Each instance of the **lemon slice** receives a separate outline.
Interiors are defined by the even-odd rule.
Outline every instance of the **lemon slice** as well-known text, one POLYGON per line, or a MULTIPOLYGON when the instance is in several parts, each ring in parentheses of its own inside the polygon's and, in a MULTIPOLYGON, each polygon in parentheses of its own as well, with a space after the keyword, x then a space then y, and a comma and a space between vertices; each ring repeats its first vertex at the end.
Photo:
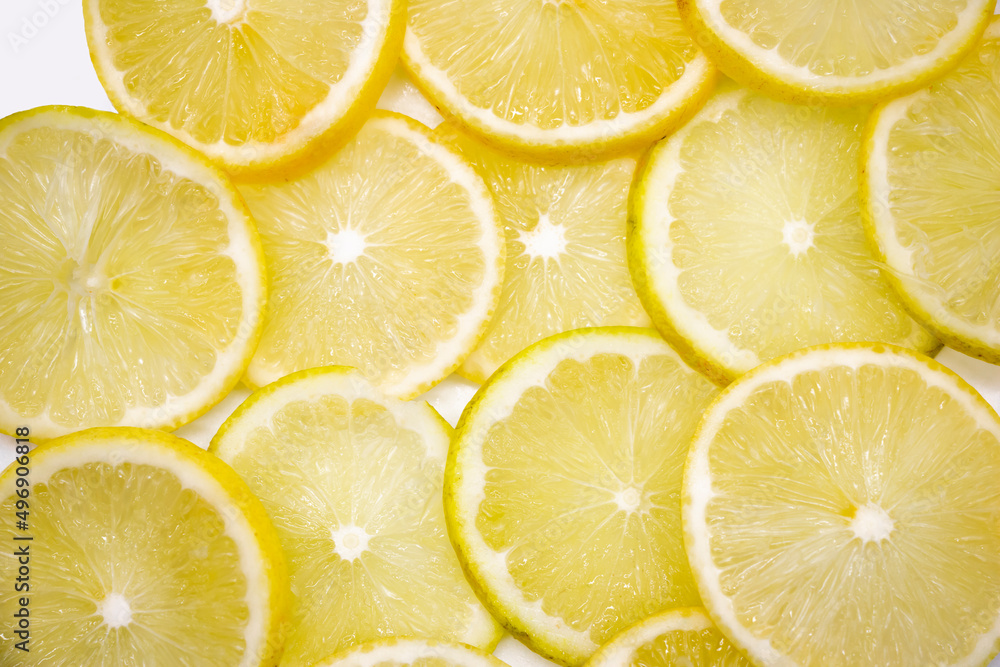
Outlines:
POLYGON ((0 574, 12 584, 0 591, 0 613, 12 620, 25 608, 28 620, 25 635, 17 636, 17 622, 6 621, 0 635, 0 663, 7 665, 115 665, 119 667, 222 665, 246 667, 275 665, 280 654, 287 615, 288 577, 277 536, 261 504, 228 466, 186 441, 161 432, 129 428, 97 428, 56 439, 19 458, 0 476, 0 523, 9 541, 0 556, 0 574), (15 591, 14 580, 26 584, 15 591))
POLYGON ((864 146, 862 194, 867 232, 888 268, 887 275, 909 310, 943 341, 966 353, 1000 365, 1000 190, 1000 46, 1000 21, 994 21, 979 48, 953 73, 933 87, 880 107, 870 122, 864 146))
POLYGON ((88 0, 83 3, 90 54, 101 82, 116 108, 179 138, 233 173, 247 178, 280 176, 289 168, 304 168, 325 154, 326 149, 351 135, 375 106, 399 56, 405 29, 405 0, 88 0))
POLYGON ((32 437, 42 440, 93 426, 128 425, 172 429, 191 421, 222 399, 238 382, 260 337, 266 291, 262 248, 246 207, 228 179, 193 151, 160 132, 116 115, 79 108, 51 107, 20 113, 0 121, 0 244, 6 256, 0 267, 0 430, 11 434, 18 426, 30 426, 32 437))
POLYGON ((322 368, 295 373, 253 394, 225 423, 213 439, 209 450, 234 467, 260 498, 275 523, 288 560, 293 598, 291 627, 282 667, 308 666, 338 650, 385 636, 421 636, 492 649, 501 637, 498 626, 478 602, 464 577, 447 538, 441 498, 441 484, 451 429, 426 403, 406 403, 385 397, 358 374, 346 368, 322 368))
POLYGON ((883 99, 919 88, 948 71, 977 44, 993 13, 997 0, 918 0, 914 2, 883 0, 831 4, 828 0, 678 0, 681 15, 690 33, 699 35, 699 45, 715 60, 721 70, 746 85, 797 103, 858 104, 883 99))
POLYGON ((729 387, 707 412, 692 446, 685 474, 683 511, 686 548, 703 599, 719 628, 758 665, 950 665, 985 665, 1000 646, 1000 418, 974 390, 945 367, 903 348, 865 344, 814 347, 762 366, 729 387))
POLYGON ((482 384, 500 365, 531 344, 546 337, 572 329, 599 326, 649 326, 649 321, 636 295, 625 259, 625 240, 628 194, 636 168, 636 159, 627 157, 577 166, 540 166, 498 153, 448 123, 437 129, 438 136, 455 146, 478 168, 494 198, 498 217, 505 229, 507 241, 506 279, 496 312, 478 348, 465 361, 459 373, 482 384))
POLYGON ((513 0, 499 4, 490 0, 409 0, 404 62, 430 100, 489 142, 525 154, 549 158, 586 157, 623 152, 646 145, 680 125, 705 99, 715 82, 715 70, 684 30, 674 0, 611 0, 604 2, 513 0))
POLYGON ((521 353, 490 378, 464 412, 453 443, 445 478, 445 509, 452 541, 480 597, 506 628, 535 651, 564 665, 579 665, 620 630, 663 608, 699 604, 694 582, 684 554, 680 521, 680 495, 683 464, 698 418, 717 391, 710 381, 687 367, 664 341, 648 329, 609 328, 574 331, 548 338, 521 353))
POLYGON ((751 663, 723 636, 701 608, 685 608, 671 610, 652 616, 629 628, 607 643, 586 663, 585 667, 751 667, 751 663))
POLYGON ((499 299, 503 277, 505 247, 502 228, 495 219, 492 202, 480 176, 452 150, 431 138, 429 129, 403 116, 378 111, 346 147, 318 168, 295 180, 240 187, 260 229, 272 278, 270 307, 262 340, 246 376, 250 384, 260 387, 298 370, 327 365, 344 365, 357 368, 391 395, 409 399, 426 391, 457 368, 478 343, 499 299))
POLYGON ((653 149, 632 196, 633 223, 629 235, 629 262, 638 293, 658 329, 697 368, 724 384, 764 361, 810 345, 841 341, 883 341, 931 352, 939 343, 910 318, 879 270, 864 238, 858 201, 857 159, 865 114, 862 110, 789 106, 727 82, 692 122, 653 149))
POLYGON ((361 645, 353 648, 343 653, 319 662, 313 667, 506 667, 504 663, 489 655, 465 645, 445 643, 422 639, 398 639, 394 638, 361 645))

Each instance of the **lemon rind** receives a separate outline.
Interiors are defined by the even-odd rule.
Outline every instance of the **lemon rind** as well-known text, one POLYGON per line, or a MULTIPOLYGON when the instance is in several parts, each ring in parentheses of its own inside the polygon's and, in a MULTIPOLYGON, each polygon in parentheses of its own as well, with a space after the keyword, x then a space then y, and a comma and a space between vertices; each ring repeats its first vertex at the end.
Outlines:
MULTIPOLYGON (((350 401, 364 399, 374 402, 389 411, 397 422, 422 434, 427 458, 445 463, 454 430, 430 404, 420 401, 403 401, 386 395, 370 383, 355 369, 343 366, 328 366, 309 369, 293 373, 256 391, 241 404, 222 425, 209 444, 208 451, 224 461, 232 461, 241 453, 251 431, 258 426, 267 424, 277 409, 293 401, 311 401, 323 396, 338 395, 350 401)), ((463 643, 493 650, 502 637, 502 630, 486 610, 472 601, 469 627, 461 639, 463 643)))
MULTIPOLYGON (((237 474, 225 463, 185 440, 163 432, 130 427, 100 427, 86 430, 52 440, 30 452, 32 485, 45 484, 56 471, 92 463, 151 465, 168 470, 217 510, 224 522, 225 532, 239 548, 241 566, 248 585, 247 600, 250 618, 244 633, 247 649, 239 667, 260 667, 276 665, 281 656, 290 600, 286 563, 276 532, 263 506, 237 474)), ((0 498, 13 495, 16 461, 0 475, 0 498)))
MULTIPOLYGON (((913 252, 904 247, 895 234, 896 221, 889 203, 891 188, 888 177, 887 155, 889 138, 893 127, 906 113, 912 105, 926 98, 930 91, 923 90, 879 106, 873 113, 867 126, 862 144, 860 190, 862 206, 862 218, 871 250, 884 266, 883 273, 910 314, 950 347, 961 352, 994 364, 1000 364, 1000 327, 993 325, 974 325, 951 313, 937 300, 932 298, 919 288, 911 289, 908 285, 914 276, 912 257, 913 252)), ((1000 17, 992 19, 983 41, 1000 41, 1000 17)))
POLYGON ((584 361, 605 351, 628 357, 637 363, 651 356, 667 355, 677 360, 685 368, 689 368, 672 348, 653 330, 630 327, 603 327, 572 330, 549 337, 530 346, 503 364, 478 391, 466 407, 456 428, 445 472, 444 500, 449 536, 470 584, 483 604, 507 631, 541 656, 567 667, 579 665, 599 648, 588 633, 571 629, 561 620, 543 612, 541 601, 530 601, 517 586, 504 565, 503 556, 488 547, 476 529, 476 513, 485 496, 481 483, 487 469, 479 456, 481 444, 487 430, 492 424, 509 416, 524 391, 539 384, 558 363, 567 359, 584 361))
MULTIPOLYGON (((773 647, 769 640, 756 637, 737 620, 729 599, 718 585, 720 569, 715 565, 706 531, 706 506, 713 494, 708 466, 708 448, 730 410, 743 404, 752 391, 767 382, 788 382, 797 375, 834 366, 856 368, 869 364, 915 371, 931 387, 940 389, 956 400, 977 423, 1000 439, 1000 416, 978 392, 953 371, 930 358, 910 349, 884 343, 837 343, 806 348, 764 363, 743 376, 720 393, 707 408, 694 436, 685 467, 682 497, 682 517, 685 547, 701 598, 709 616, 731 642, 759 666, 796 667, 796 663, 773 647), (824 356, 831 358, 825 365, 814 361, 824 356)), ((987 664, 1000 646, 1000 613, 990 632, 979 639, 973 655, 948 667, 979 667, 987 664)))
MULTIPOLYGON (((138 154, 151 154, 167 169, 202 186, 217 198, 220 210, 229 221, 230 251, 226 254, 234 262, 243 298, 243 313, 230 348, 217 358, 216 368, 223 368, 225 372, 204 377, 216 379, 210 384, 200 383, 195 391, 157 406, 129 406, 121 420, 113 424, 92 424, 83 426, 133 426, 174 430, 203 415, 222 400, 239 382, 251 360, 263 331, 268 281, 263 247, 250 212, 226 174, 193 149, 171 136, 128 117, 82 107, 48 106, 17 113, 0 120, 0 157, 6 154, 6 147, 14 134, 25 130, 54 126, 83 132, 98 133, 138 154)), ((47 414, 24 417, 0 396, 0 431, 11 435, 18 426, 30 426, 33 440, 40 442, 67 434, 70 429, 53 421, 47 414)))
POLYGON ((678 0, 680 14, 690 33, 699 36, 698 43, 724 73, 747 86, 788 102, 803 104, 856 105, 871 103, 919 89, 943 75, 975 47, 994 11, 996 0, 973 0, 960 16, 958 26, 928 54, 909 60, 906 66, 897 65, 877 75, 865 77, 819 76, 810 73, 807 67, 796 67, 781 59, 774 50, 766 50, 758 46, 746 35, 726 25, 719 10, 720 0, 678 0))
POLYGON ((630 667, 637 649, 651 642, 661 635, 672 631, 698 632, 715 627, 704 609, 695 607, 673 609, 653 615, 627 628, 607 642, 591 658, 583 667, 630 667))
POLYGON ((615 119, 598 121, 580 126, 564 125, 554 130, 547 130, 506 120, 474 105, 460 93, 445 71, 434 66, 424 53, 419 40, 413 30, 408 30, 404 41, 402 62, 416 86, 447 119, 453 119, 490 146, 523 158, 550 161, 576 162, 617 156, 640 149, 683 125, 709 98, 717 79, 717 70, 700 50, 687 64, 681 77, 667 88, 654 104, 639 112, 621 112, 615 119))
MULTIPOLYGON (((415 398, 434 387, 459 368, 478 345, 488 328, 499 302, 502 293, 506 261, 506 239, 503 225, 496 214, 492 196, 480 175, 453 146, 439 140, 432 130, 415 120, 395 112, 380 110, 373 113, 368 122, 385 126, 385 131, 402 137, 440 165, 452 178, 452 182, 469 194, 469 203, 482 231, 479 247, 484 257, 484 278, 471 297, 472 307, 457 316, 456 333, 451 339, 438 341, 436 352, 428 363, 410 366, 405 376, 381 388, 390 396, 404 400, 415 398)), ((276 381, 295 369, 277 368, 251 361, 243 381, 250 389, 257 389, 276 381)))
POLYGON ((130 115, 174 136, 204 153, 214 162, 238 178, 252 181, 282 177, 309 169, 357 131, 374 108, 382 90, 389 81, 402 48, 406 25, 406 0, 367 0, 369 11, 361 26, 362 40, 341 80, 331 85, 329 95, 302 118, 295 130, 278 142, 248 142, 236 148, 222 139, 212 144, 201 143, 182 129, 152 119, 142 103, 128 93, 122 82, 122 73, 113 65, 113 56, 107 48, 107 31, 100 19, 100 0, 84 0, 83 9, 90 56, 99 79, 113 105, 120 113, 130 115))
POLYGON ((397 637, 358 645, 322 660, 312 667, 376 667, 380 665, 407 663, 424 658, 436 658, 447 662, 449 666, 462 667, 507 667, 504 663, 486 652, 467 645, 417 638, 397 637))

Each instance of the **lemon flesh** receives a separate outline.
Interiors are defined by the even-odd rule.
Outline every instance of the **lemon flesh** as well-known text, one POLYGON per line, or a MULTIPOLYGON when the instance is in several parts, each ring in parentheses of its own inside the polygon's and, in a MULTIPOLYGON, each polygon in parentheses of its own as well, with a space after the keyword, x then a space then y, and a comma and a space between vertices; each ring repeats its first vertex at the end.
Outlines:
POLYGON ((502 229, 495 220, 492 202, 480 177, 455 152, 430 138, 427 128, 401 116, 379 111, 346 147, 321 166, 296 180, 240 187, 258 223, 272 276, 270 307, 262 340, 246 376, 253 386, 263 386, 292 372, 325 365, 353 366, 392 395, 407 398, 421 394, 452 372, 476 346, 495 308, 502 284, 505 249, 502 229))
MULTIPOLYGON (((0 663, 23 665, 112 665, 138 667, 154 664, 196 667, 200 665, 237 666, 273 665, 280 651, 288 582, 278 540, 262 506, 230 469, 188 442, 160 432, 113 428, 94 429, 51 441, 29 455, 28 531, 15 528, 18 494, 16 462, 0 477, 1 521, 7 535, 30 536, 33 540, 11 543, 29 549, 30 591, 17 593, 12 585, 0 594, 0 609, 7 618, 14 618, 22 596, 30 596, 30 652, 18 651, 14 623, 0 629, 0 663)), ((21 564, 12 547, 0 556, 0 572, 13 583, 21 564)))
POLYGON ((857 159, 865 115, 863 110, 792 106, 727 83, 690 124, 655 148, 633 194, 633 218, 629 236, 630 265, 639 295, 657 327, 693 365, 720 382, 730 381, 764 361, 809 345, 840 341, 883 341, 930 351, 939 343, 910 317, 880 272, 865 240, 858 201, 857 159))
POLYGON ((287 168, 291 162, 309 160, 325 146, 350 133, 374 107, 400 52, 405 24, 405 5, 399 0, 88 0, 84 4, 88 42, 98 75, 115 107, 179 138, 234 173, 252 176, 287 168))
POLYGON ((931 88, 893 102, 880 109, 870 123, 865 146, 863 191, 867 231, 888 267, 888 276, 907 306, 937 337, 959 350, 1000 365, 1000 187, 1000 22, 995 21, 981 44, 956 71, 931 88))
POLYGON ((724 637, 701 608, 680 608, 654 615, 625 630, 605 645, 586 663, 585 667, 750 667, 751 663, 724 637))
POLYGON ((993 13, 997 0, 875 0, 867 2, 833 3, 822 0, 679 0, 680 11, 689 30, 701 38, 699 43, 726 74, 751 87, 794 102, 809 103, 859 104, 883 99, 919 88, 948 71, 976 45, 993 13))
POLYGON ((465 645, 446 643, 423 639, 398 639, 394 638, 360 645, 350 649, 338 655, 319 662, 313 667, 505 667, 505 663, 485 653, 465 645))
POLYGON ((521 353, 490 379, 464 413, 454 441, 445 480, 445 502, 450 535, 480 596, 505 627, 536 651, 565 665, 578 665, 621 629, 665 607, 698 604, 698 596, 684 556, 680 523, 680 489, 683 464, 697 419, 717 391, 710 381, 688 368, 651 329, 610 328, 575 331, 546 339, 521 353))
POLYGON ((526 347, 550 335, 582 327, 648 325, 648 319, 636 295, 624 257, 628 194, 637 164, 632 156, 579 166, 541 166, 507 156, 488 147, 448 123, 438 129, 438 135, 459 148, 483 176, 495 202, 498 220, 504 225, 507 243, 505 282, 495 314, 477 349, 468 357, 459 372, 482 384, 499 366, 526 347))
POLYGON ((728 637, 760 665, 984 665, 1000 646, 1000 530, 1000 418, 974 390, 941 365, 901 348, 854 344, 809 349, 760 367, 727 389, 705 415, 689 456, 684 485, 685 544, 704 602, 728 637))
POLYGON ((98 425, 136 425, 173 429, 201 415, 230 391, 242 375, 260 335, 265 297, 263 254, 249 214, 229 180, 192 151, 159 132, 115 115, 81 109, 50 106, 0 120, 0 244, 7 254, 0 273, 0 429, 10 434, 19 426, 30 425, 33 437, 43 439, 98 425))
POLYGON ((230 417, 213 440, 210 451, 232 465, 261 500, 275 524, 288 559, 293 597, 292 621, 282 665, 288 667, 308 666, 338 650, 385 636, 421 636, 491 648, 499 639, 499 630, 468 587, 447 538, 441 496, 443 472, 451 428, 427 405, 387 399, 350 369, 326 368, 296 373, 255 393, 230 417))
POLYGON ((609 2, 540 2, 536 0, 516 0, 500 4, 487 0, 411 0, 408 9, 408 28, 404 48, 404 62, 431 100, 486 140, 523 153, 547 157, 618 152, 653 141, 681 123, 687 114, 703 102, 714 81, 714 69, 683 30, 675 3, 670 0, 613 0, 609 2))

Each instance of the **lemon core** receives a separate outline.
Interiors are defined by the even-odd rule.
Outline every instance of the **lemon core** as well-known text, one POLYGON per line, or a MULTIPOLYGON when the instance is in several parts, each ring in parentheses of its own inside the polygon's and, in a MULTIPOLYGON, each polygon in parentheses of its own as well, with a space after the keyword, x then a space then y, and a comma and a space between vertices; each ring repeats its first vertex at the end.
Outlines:
POLYGON ((130 605, 126 599, 121 594, 115 593, 111 593, 103 601, 100 608, 100 612, 106 625, 113 629, 128 626, 132 621, 132 610, 130 605))

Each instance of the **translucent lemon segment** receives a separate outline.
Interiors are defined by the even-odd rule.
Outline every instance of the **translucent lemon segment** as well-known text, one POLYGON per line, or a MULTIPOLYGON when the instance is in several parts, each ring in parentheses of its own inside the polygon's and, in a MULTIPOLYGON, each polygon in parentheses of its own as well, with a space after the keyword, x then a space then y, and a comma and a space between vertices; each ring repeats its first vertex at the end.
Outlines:
POLYGON ((704 601, 732 639, 761 664, 903 664, 982 665, 1000 648, 1000 531, 1000 420, 979 395, 943 367, 899 348, 872 348, 862 345, 816 348, 761 367, 733 385, 707 413, 694 444, 686 473, 684 519, 687 549, 704 601))
POLYGON ((862 3, 832 4, 823 0, 681 0, 680 7, 689 29, 701 36, 704 49, 717 60, 721 69, 738 80, 786 98, 843 103, 855 103, 890 97, 894 92, 914 90, 950 69, 979 39, 994 10, 996 0, 878 0, 862 3))
POLYGON ((91 53, 103 84, 117 107, 180 138, 236 172, 257 171, 288 160, 362 111, 369 111, 387 80, 401 45, 403 21, 402 3, 391 0, 141 0, 88 0, 84 3, 91 53))
POLYGON ((630 263, 640 296, 657 326, 695 364, 725 382, 767 360, 806 346, 837 341, 879 340, 932 351, 937 341, 910 318, 879 270, 865 240, 858 201, 857 160, 865 115, 863 110, 792 106, 727 83, 691 124, 656 147, 633 195, 634 224, 630 234, 630 263))
POLYGON ((450 429, 426 404, 406 404, 382 397, 356 374, 343 369, 323 369, 295 374, 254 394, 225 424, 213 441, 211 450, 234 467, 260 498, 275 523, 289 563, 293 597, 292 624, 282 664, 286 667, 308 666, 340 649, 385 636, 422 636, 491 647, 499 638, 496 626, 476 600, 459 567, 447 537, 441 501, 441 485, 450 429))
POLYGON ((247 212, 226 178, 165 136, 112 115, 78 109, 48 108, 13 116, 0 123, 0 242, 8 256, 0 270, 0 426, 8 432, 28 422, 35 437, 47 438, 92 426, 128 424, 175 428, 199 415, 228 393, 244 370, 260 331, 264 298, 264 276, 259 242, 247 212))
POLYGON ((446 476, 445 496, 452 537, 471 575, 498 619, 537 651, 564 664, 579 664, 622 628, 664 607, 697 604, 698 598, 683 552, 680 525, 680 487, 683 464, 697 419, 717 391, 709 381, 685 366, 666 344, 649 330, 608 328, 573 332, 547 339, 525 351, 491 379, 463 415, 446 476))
POLYGON ((354 647, 338 655, 319 662, 313 667, 504 667, 504 663, 489 655, 466 645, 446 643, 423 639, 394 638, 369 643, 354 647))
POLYGON ((949 345, 994 363, 1000 362, 1000 149, 1000 23, 994 22, 983 43, 958 69, 934 87, 886 105, 872 120, 865 152, 866 171, 865 192, 868 231, 888 264, 890 277, 910 309, 949 345))
POLYGON ((448 375, 474 349, 495 307, 501 288, 505 250, 501 227, 495 222, 492 203, 482 181, 470 167, 448 148, 430 139, 428 129, 400 116, 379 112, 345 148, 312 172, 292 181, 240 187, 259 225, 272 278, 270 308, 263 338, 247 374, 251 384, 262 386, 292 372, 325 365, 353 366, 393 395, 417 396, 448 375))
POLYGON ((720 632, 701 608, 679 608, 653 615, 622 632, 606 644, 586 663, 586 667, 750 667, 751 663, 720 632))
POLYGON ((494 141, 533 153, 563 153, 575 149, 606 151, 653 140, 680 122, 684 113, 704 99, 714 79, 712 69, 683 28, 675 4, 666 0, 617 0, 606 2, 515 0, 501 5, 485 0, 410 0, 404 60, 428 95, 471 128, 494 141))
POLYGON ((499 221, 504 225, 507 243, 506 279, 496 312, 477 350, 465 361, 460 372, 479 383, 485 381, 501 364, 534 342, 554 334, 582 327, 648 324, 648 320, 635 293, 625 259, 625 230, 629 189, 636 169, 636 160, 630 157, 578 166, 540 166, 503 155, 447 124, 438 129, 439 135, 460 148, 464 156, 479 170, 492 194, 499 221))
MULTIPOLYGON (((30 588, 18 594, 12 586, 0 595, 0 610, 10 618, 18 611, 21 597, 30 595, 30 652, 21 652, 12 624, 0 631, 0 661, 10 665, 115 665, 140 667, 147 664, 196 665, 271 665, 281 644, 276 630, 281 619, 287 582, 276 538, 259 503, 247 511, 240 503, 251 502, 246 488, 231 471, 219 481, 211 476, 218 463, 199 463, 208 456, 185 441, 154 432, 125 429, 99 429, 56 440, 34 452, 29 462, 33 482, 24 512, 29 529, 15 529, 14 520, 18 507, 15 466, 8 469, 0 482, 5 532, 33 539, 12 543, 27 550, 30 588)), ((22 563, 11 548, 0 559, 0 569, 13 582, 22 563)))

